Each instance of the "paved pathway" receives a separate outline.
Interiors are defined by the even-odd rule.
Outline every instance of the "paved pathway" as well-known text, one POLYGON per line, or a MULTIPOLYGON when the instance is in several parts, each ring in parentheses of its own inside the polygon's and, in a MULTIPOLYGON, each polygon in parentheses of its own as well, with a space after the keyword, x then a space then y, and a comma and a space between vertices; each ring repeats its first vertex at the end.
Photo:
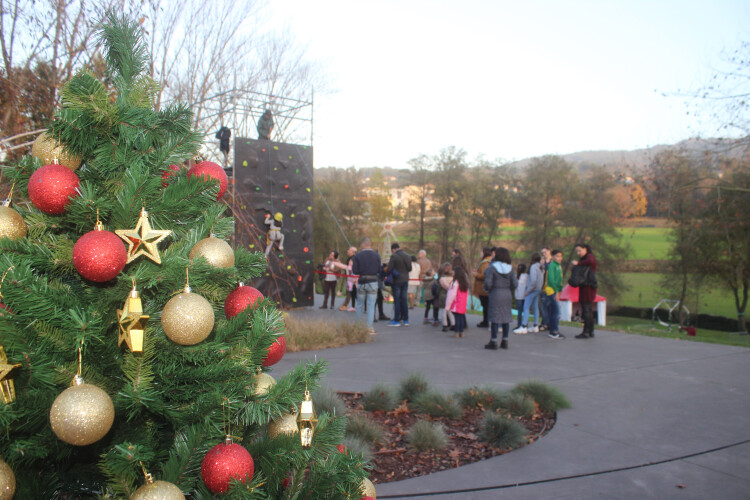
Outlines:
MULTIPOLYGON (((644 499, 750 499, 750 349, 598 331, 594 340, 573 339, 578 330, 563 328, 566 340, 553 340, 543 334, 511 335, 509 351, 482 349, 490 334, 474 326, 479 320, 469 315, 469 329, 464 339, 455 339, 435 328, 421 325, 423 309, 411 310, 411 327, 389 328, 386 321, 377 323, 375 342, 316 352, 288 353, 273 371, 280 375, 302 360, 318 356, 331 364, 323 383, 337 390, 366 391, 378 382, 396 384, 407 374, 420 371, 437 389, 451 391, 473 385, 492 384, 504 390, 532 377, 559 387, 573 403, 573 409, 560 411, 554 430, 531 445, 502 456, 418 478, 377 485, 378 498, 491 499, 583 499, 587 498, 644 499), (451 490, 449 494, 426 494, 451 490)), ((294 311, 295 315, 315 317, 322 315, 354 320, 354 313, 314 309, 294 311)))

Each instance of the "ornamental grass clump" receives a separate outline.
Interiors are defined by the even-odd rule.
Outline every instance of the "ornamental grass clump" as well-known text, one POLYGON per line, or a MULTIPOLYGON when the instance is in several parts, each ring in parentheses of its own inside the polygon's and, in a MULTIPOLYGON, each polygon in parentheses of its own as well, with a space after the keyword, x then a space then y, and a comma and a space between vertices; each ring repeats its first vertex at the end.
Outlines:
POLYGON ((347 411, 346 403, 337 395, 337 393, 327 386, 322 386, 312 391, 311 396, 315 406, 317 413, 326 412, 333 416, 341 416, 346 415, 347 411))
POLYGON ((534 414, 535 410, 535 402, 531 397, 519 392, 511 392, 503 395, 498 402, 498 408, 507 411, 512 417, 528 417, 534 414))
POLYGON ((463 412, 462 407, 453 399, 443 394, 434 391, 430 391, 418 395, 413 403, 413 407, 417 412, 427 414, 433 417, 443 417, 451 419, 457 419, 461 417, 463 412))
POLYGON ((365 393, 362 399, 362 404, 365 410, 370 411, 391 411, 396 408, 398 402, 395 394, 392 388, 383 384, 377 384, 369 392, 365 393))
POLYGON ((526 435, 528 431, 522 424, 502 414, 491 412, 486 412, 478 434, 479 439, 499 449, 514 449, 524 445, 527 441, 526 435))
POLYGON ((496 409, 500 403, 505 394, 503 391, 492 386, 472 386, 458 391, 455 396, 463 407, 474 408, 496 409))
POLYGON ((362 415, 351 415, 347 417, 346 433, 346 437, 360 440, 371 445, 375 445, 384 441, 384 433, 381 427, 369 417, 362 415))
POLYGON ((423 374, 413 372, 400 381, 399 400, 401 401, 405 400, 408 402, 414 401, 417 396, 428 391, 429 389, 429 383, 423 374))
POLYGON ((532 380, 518 384, 511 392, 523 394, 533 399, 539 407, 542 413, 554 413, 562 409, 571 408, 571 403, 560 390, 543 382, 535 380, 532 380))
POLYGON ((286 330, 285 335, 287 352, 295 352, 340 347, 352 344, 371 342, 371 336, 368 332, 366 325, 359 323, 345 322, 347 321, 338 322, 328 319, 295 318, 287 313, 284 318, 286 330))
POLYGON ((362 461, 369 464, 373 458, 372 445, 359 437, 352 435, 347 435, 344 439, 343 443, 346 449, 346 452, 356 455, 362 456, 362 461))
POLYGON ((411 427, 407 434, 406 438, 411 448, 418 451, 435 450, 445 449, 449 443, 449 439, 440 423, 435 423, 423 420, 418 422, 411 427))

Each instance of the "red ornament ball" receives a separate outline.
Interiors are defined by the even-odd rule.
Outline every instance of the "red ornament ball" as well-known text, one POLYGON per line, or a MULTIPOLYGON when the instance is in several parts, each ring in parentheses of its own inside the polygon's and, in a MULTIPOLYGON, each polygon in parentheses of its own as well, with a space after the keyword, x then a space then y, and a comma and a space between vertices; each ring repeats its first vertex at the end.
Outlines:
POLYGON ((176 175, 182 168, 180 165, 171 164, 167 169, 162 172, 161 178, 163 179, 162 184, 162 188, 166 188, 170 179, 176 175))
POLYGON ((284 335, 279 335, 276 339, 271 345, 268 349, 266 357, 262 363, 262 366, 266 367, 271 366, 277 363, 281 360, 285 353, 286 349, 286 343, 284 335))
POLYGON ((81 276, 91 281, 98 282, 106 282, 116 277, 124 267, 127 261, 127 252, 123 240, 114 233, 104 230, 93 230, 83 235, 76 243, 73 250, 73 264, 81 276))
POLYGON ((219 182, 220 186, 219 192, 217 196, 217 200, 221 199, 227 189, 228 183, 228 178, 223 168, 217 164, 209 161, 205 161, 194 165, 194 166, 188 170, 188 177, 194 177, 192 176, 203 177, 206 181, 211 180, 215 180, 219 182))
POLYGON ((263 294, 255 288, 250 286, 241 285, 230 293, 225 300, 224 308, 227 319, 231 319, 249 307, 255 308, 264 298, 263 294))
POLYGON ((64 213, 70 197, 78 196, 77 189, 80 182, 78 176, 70 169, 62 165, 51 164, 42 167, 34 172, 29 179, 28 190, 29 197, 34 205, 45 213, 55 215, 64 213))
POLYGON ((254 463, 250 454, 243 446, 234 443, 228 444, 223 443, 215 446, 207 453, 202 462, 201 469, 201 475, 204 482, 210 491, 214 493, 223 493, 228 490, 232 477, 244 482, 252 479, 254 472, 254 463))

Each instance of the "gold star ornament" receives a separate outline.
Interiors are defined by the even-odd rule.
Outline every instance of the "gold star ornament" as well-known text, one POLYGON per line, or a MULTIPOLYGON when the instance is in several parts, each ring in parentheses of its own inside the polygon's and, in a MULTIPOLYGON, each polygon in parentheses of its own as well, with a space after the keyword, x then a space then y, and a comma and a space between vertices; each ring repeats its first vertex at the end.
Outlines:
POLYGON ((142 352, 145 328, 149 315, 144 315, 143 312, 142 302, 134 282, 134 286, 125 302, 122 310, 117 310, 118 322, 119 327, 118 346, 121 346, 124 341, 127 345, 132 352, 142 352))
POLYGON ((128 244, 127 255, 127 263, 131 262, 140 256, 144 255, 158 264, 161 264, 161 259, 158 251, 157 244, 172 233, 170 230, 153 230, 148 219, 148 213, 143 207, 139 219, 135 228, 131 230, 116 230, 115 233, 123 239, 128 244))
POLYGON ((21 368, 22 364, 8 364, 8 359, 3 346, 0 345, 0 386, 2 401, 6 404, 10 404, 16 400, 15 388, 12 376, 21 368))

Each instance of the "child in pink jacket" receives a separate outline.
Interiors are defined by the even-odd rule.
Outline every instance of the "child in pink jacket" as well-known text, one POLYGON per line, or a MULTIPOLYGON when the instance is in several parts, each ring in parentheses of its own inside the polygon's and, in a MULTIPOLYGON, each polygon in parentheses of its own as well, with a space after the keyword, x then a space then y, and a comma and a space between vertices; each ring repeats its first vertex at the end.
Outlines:
POLYGON ((462 338, 464 330, 467 326, 466 315, 469 292, 469 279, 466 270, 459 266, 454 269, 454 281, 451 285, 446 300, 446 309, 453 313, 455 320, 455 338, 462 338))

